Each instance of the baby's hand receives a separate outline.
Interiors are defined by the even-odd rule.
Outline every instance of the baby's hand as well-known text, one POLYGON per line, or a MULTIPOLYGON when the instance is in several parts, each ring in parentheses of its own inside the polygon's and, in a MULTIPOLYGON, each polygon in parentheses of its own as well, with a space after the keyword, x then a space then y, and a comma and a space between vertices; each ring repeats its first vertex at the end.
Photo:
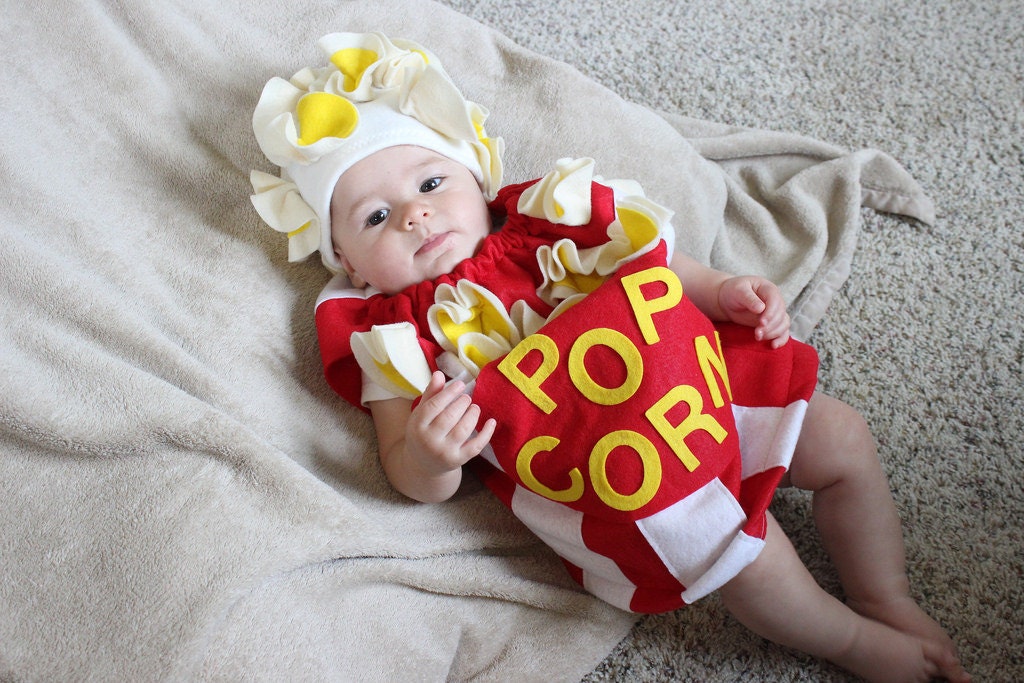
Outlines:
POLYGON ((722 283, 719 293, 719 305, 729 321, 755 328, 755 338, 764 341, 771 341, 772 348, 779 348, 789 340, 790 320, 785 303, 777 286, 764 278, 753 276, 741 276, 731 278, 722 283))
POLYGON ((406 425, 406 448, 424 458, 423 466, 440 473, 458 468, 481 452, 493 434, 496 424, 493 418, 488 419, 478 433, 474 434, 480 415, 480 409, 465 392, 465 384, 458 380, 446 385, 443 373, 435 371, 418 404, 413 410, 406 425))

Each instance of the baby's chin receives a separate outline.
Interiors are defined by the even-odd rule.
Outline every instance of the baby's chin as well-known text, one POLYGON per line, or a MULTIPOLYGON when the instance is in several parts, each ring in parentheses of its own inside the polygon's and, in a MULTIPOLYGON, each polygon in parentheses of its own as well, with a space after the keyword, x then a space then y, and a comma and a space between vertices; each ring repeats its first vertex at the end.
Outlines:
POLYGON ((430 281, 453 272, 460 263, 475 256, 483 242, 482 238, 477 244, 466 244, 457 239, 453 239, 448 243, 439 245, 422 256, 416 259, 415 271, 404 278, 391 278, 385 282, 369 282, 370 285, 387 295, 394 295, 422 282, 430 281))
POLYGON ((452 244, 447 244, 431 253, 430 258, 425 264, 424 270, 425 276, 422 280, 433 279, 453 272, 460 263, 474 256, 478 250, 477 246, 463 245, 453 239, 452 244))
POLYGON ((432 263, 430 267, 421 269, 414 275, 401 279, 390 279, 385 282, 367 282, 368 286, 373 287, 388 296, 398 294, 419 283, 434 280, 453 271, 455 266, 462 260, 456 260, 450 265, 443 262, 432 263))

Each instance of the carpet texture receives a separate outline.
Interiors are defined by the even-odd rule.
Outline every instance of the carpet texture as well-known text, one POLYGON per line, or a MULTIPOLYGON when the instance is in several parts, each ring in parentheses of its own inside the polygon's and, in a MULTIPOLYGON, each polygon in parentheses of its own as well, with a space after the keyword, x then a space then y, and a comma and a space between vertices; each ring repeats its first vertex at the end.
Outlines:
MULTIPOLYGON (((979 682, 1024 680, 1022 597, 1024 496, 1020 482, 1024 461, 1024 399, 1022 389, 1024 262, 1024 182, 1022 141, 1024 42, 1019 24, 1024 2, 920 2, 902 0, 742 3, 601 0, 575 4, 517 0, 447 0, 443 3, 501 31, 525 47, 566 62, 626 98, 662 111, 724 123, 799 133, 849 148, 873 147, 889 153, 907 167, 936 203, 937 221, 932 227, 867 211, 849 279, 809 339, 821 352, 821 387, 858 408, 872 425, 903 521, 913 593, 956 638, 965 664, 979 682)), ((712 597, 687 610, 643 619, 586 681, 847 681, 848 676, 836 668, 776 647, 745 631, 712 597)), ((804 494, 783 492, 772 508, 816 577, 832 592, 839 587, 817 540, 804 494)))

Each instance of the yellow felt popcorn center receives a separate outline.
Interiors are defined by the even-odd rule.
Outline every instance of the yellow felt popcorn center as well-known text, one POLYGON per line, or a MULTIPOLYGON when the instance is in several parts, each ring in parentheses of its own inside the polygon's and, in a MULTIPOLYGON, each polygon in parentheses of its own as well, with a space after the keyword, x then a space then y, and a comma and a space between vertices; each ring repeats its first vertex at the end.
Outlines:
POLYGON ((429 314, 434 320, 443 338, 456 347, 459 338, 466 334, 475 333, 491 338, 495 335, 508 340, 513 340, 513 329, 506 310, 495 296, 484 288, 465 280, 459 282, 456 288, 439 288, 436 297, 439 301, 431 310, 429 314))
POLYGON ((299 235, 312 226, 312 221, 308 221, 302 225, 298 228, 294 230, 287 232, 287 237, 291 238, 299 235))
POLYGON ((360 366, 374 382, 389 389, 393 393, 411 399, 420 395, 429 382, 431 371, 420 347, 413 327, 409 322, 389 325, 373 326, 370 331, 353 333, 350 339, 353 354, 360 366))
POLYGON ((300 133, 298 143, 304 146, 309 146, 327 137, 346 138, 357 128, 359 121, 359 114, 356 106, 343 97, 328 92, 312 92, 302 97, 296 107, 296 116, 300 133))
POLYGON ((374 361, 378 371, 393 385, 401 390, 401 393, 405 395, 418 395, 422 393, 421 388, 414 385, 407 379, 402 374, 393 364, 389 358, 386 362, 374 361))
POLYGON ((587 270, 580 261, 580 257, 574 244, 565 240, 556 244, 552 251, 554 258, 564 268, 564 276, 551 284, 556 286, 581 293, 589 293, 595 290, 605 281, 606 277, 598 273, 587 270))
POLYGON ((456 320, 443 310, 439 310, 436 316, 437 323, 446 339, 454 343, 462 336, 468 333, 477 333, 489 336, 491 331, 495 331, 501 336, 506 338, 510 337, 511 331, 507 323, 507 319, 497 311, 485 300, 481 304, 462 311, 465 315, 456 320))
POLYGON ((367 69, 379 60, 378 52, 363 48, 345 48, 334 52, 331 56, 330 61, 344 75, 344 82, 343 86, 346 92, 351 92, 356 89, 367 69))
POLYGON ((617 207, 617 215, 625 233, 629 240, 633 251, 637 250, 659 237, 659 228, 656 222, 647 214, 631 208, 617 207))
POLYGON ((462 347, 462 351, 469 360, 476 365, 476 367, 481 368, 488 364, 493 358, 482 350, 477 346, 472 344, 466 344, 462 347))

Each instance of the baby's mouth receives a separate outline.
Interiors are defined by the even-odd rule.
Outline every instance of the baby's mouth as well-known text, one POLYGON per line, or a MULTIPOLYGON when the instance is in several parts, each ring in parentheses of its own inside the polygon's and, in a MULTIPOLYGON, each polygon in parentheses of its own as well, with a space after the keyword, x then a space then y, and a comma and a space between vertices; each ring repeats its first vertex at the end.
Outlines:
POLYGON ((449 232, 444 232, 429 237, 420 247, 417 252, 418 255, 426 254, 444 245, 449 235, 449 232))

